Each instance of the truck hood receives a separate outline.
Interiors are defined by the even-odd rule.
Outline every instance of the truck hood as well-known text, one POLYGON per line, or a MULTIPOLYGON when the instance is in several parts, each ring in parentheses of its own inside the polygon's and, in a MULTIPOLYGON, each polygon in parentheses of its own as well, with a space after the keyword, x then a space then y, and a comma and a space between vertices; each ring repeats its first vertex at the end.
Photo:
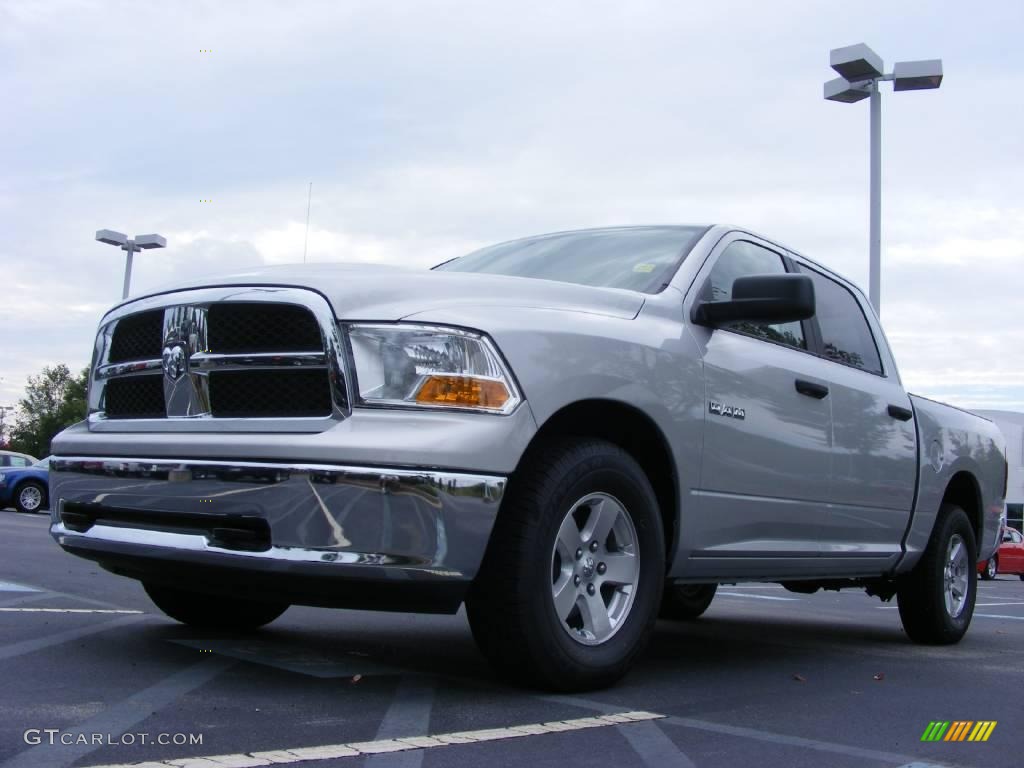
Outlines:
MULTIPOLYGON (((602 288, 545 280, 484 274, 405 269, 375 265, 337 263, 333 264, 282 265, 195 279, 186 284, 166 286, 145 295, 152 296, 174 291, 228 285, 262 285, 313 289, 328 297, 339 320, 396 321, 413 314, 435 310, 468 306, 527 307, 598 314, 627 319, 636 317, 644 303, 643 294, 622 289, 602 288)), ((146 296, 133 297, 133 301, 146 296)))

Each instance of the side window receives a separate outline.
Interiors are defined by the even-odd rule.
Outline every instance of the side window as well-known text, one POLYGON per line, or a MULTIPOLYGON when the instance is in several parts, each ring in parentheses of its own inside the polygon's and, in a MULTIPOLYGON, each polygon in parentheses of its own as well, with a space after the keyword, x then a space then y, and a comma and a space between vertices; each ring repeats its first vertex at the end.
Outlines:
MULTIPOLYGON (((702 288, 700 298, 704 301, 725 301, 731 299, 733 282, 736 278, 751 275, 782 274, 786 272, 782 258, 774 252, 747 241, 734 241, 721 253, 702 288)), ((770 325, 747 322, 738 322, 725 326, 732 330, 774 342, 806 350, 806 343, 801 324, 797 322, 770 325)))
POLYGON ((30 462, 26 459, 22 457, 15 456, 10 458, 10 465, 16 467, 26 467, 30 466, 30 462))
POLYGON ((883 373, 876 344, 863 312, 855 297, 846 287, 814 270, 801 265, 801 271, 809 275, 814 283, 816 302, 816 316, 821 332, 825 356, 833 361, 876 374, 883 373))

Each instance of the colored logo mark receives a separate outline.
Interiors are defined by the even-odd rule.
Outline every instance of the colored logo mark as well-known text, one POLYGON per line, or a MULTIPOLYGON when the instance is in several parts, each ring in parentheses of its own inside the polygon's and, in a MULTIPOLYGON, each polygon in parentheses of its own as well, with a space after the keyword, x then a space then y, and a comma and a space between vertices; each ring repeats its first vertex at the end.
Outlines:
POLYGON ((995 728, 997 721, 931 721, 920 739, 924 742, 947 741, 973 741, 982 742, 988 740, 995 728))

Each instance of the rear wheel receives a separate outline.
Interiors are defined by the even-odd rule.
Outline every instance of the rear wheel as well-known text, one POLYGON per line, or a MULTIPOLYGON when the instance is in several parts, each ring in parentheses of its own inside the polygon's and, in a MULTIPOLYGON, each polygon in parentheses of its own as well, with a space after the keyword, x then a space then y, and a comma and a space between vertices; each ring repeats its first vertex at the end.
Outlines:
POLYGON ((34 513, 46 510, 47 506, 47 489, 43 484, 33 480, 29 480, 21 484, 18 488, 15 494, 15 504, 19 512, 26 513, 34 513))
POLYGON ((252 630, 272 622, 288 609, 288 603, 253 601, 231 597, 191 592, 160 585, 144 583, 145 591, 160 610, 170 617, 182 623, 199 628, 238 631, 252 630))
POLYGON ((981 574, 982 578, 985 580, 994 580, 998 571, 998 565, 997 558, 994 556, 986 562, 985 567, 981 574))
POLYGON ((671 620, 692 620, 701 616, 711 604, 717 589, 717 584, 667 584, 663 596, 660 613, 660 618, 671 620))
POLYGON ((526 459, 508 488, 482 567, 467 602, 467 614, 476 641, 493 666, 510 680, 561 691, 584 690, 607 686, 624 675, 647 642, 655 622, 664 579, 664 537, 656 499, 645 473, 632 457, 616 445, 592 438, 561 443, 526 459))
POLYGON ((904 577, 897 590, 899 612, 906 632, 916 642, 927 644, 951 644, 959 641, 966 631, 972 618, 976 595, 977 561, 974 533, 966 514, 959 506, 944 504, 941 509, 927 549, 911 573, 904 577))

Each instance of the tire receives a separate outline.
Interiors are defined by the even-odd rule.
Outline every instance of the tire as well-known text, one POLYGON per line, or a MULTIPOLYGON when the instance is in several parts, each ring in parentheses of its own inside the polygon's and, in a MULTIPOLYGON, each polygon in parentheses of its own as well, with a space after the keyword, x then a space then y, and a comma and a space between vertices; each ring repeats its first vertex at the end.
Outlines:
POLYGON ((584 691, 608 686, 624 676, 647 643, 654 628, 665 577, 665 549, 663 528, 656 497, 643 470, 627 452, 604 440, 582 438, 556 444, 527 457, 511 481, 479 573, 467 599, 467 614, 476 643, 495 669, 511 682, 559 691, 584 691))
POLYGON ((33 480, 27 480, 17 487, 14 495, 16 508, 21 513, 35 513, 46 511, 48 507, 47 489, 43 484, 33 480))
POLYGON ((1019 577, 1023 582, 1024 580, 1024 573, 1023 573, 1019 575, 1019 577))
POLYGON ((981 573, 982 579, 987 581, 994 580, 998 572, 998 559, 994 556, 987 561, 986 562, 985 567, 981 573))
POLYGON ((160 585, 143 583, 144 589, 157 607, 168 616, 184 624, 198 628, 234 631, 247 631, 256 629, 275 620, 290 606, 286 603, 253 601, 231 597, 190 592, 160 585))
POLYGON ((915 567, 900 583, 897 590, 899 612, 905 631, 913 641, 924 644, 950 644, 958 642, 969 627, 974 608, 977 589, 977 557, 974 533, 966 514, 959 506, 943 504, 926 550, 915 567), (950 585, 960 588, 959 593, 946 586, 945 567, 952 557, 955 569, 950 585))
POLYGON ((691 585, 673 584, 667 584, 664 590, 659 617, 668 620, 693 620, 701 616, 711 604, 717 590, 717 584, 695 584, 691 585))

